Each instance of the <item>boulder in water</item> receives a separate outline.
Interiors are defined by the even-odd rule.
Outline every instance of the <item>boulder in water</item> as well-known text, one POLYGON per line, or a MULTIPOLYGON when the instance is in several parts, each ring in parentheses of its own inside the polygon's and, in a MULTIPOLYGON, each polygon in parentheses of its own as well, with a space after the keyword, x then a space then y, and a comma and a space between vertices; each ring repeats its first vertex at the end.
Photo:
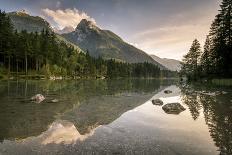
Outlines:
POLYGON ((165 111, 165 113, 169 114, 173 114, 177 115, 182 112, 186 110, 180 103, 170 103, 165 105, 161 108, 165 111))
POLYGON ((53 103, 56 103, 60 101, 58 99, 54 99, 50 101, 53 103))
POLYGON ((164 92, 165 94, 169 94, 173 92, 170 90, 165 90, 164 92))
POLYGON ((152 100, 152 104, 155 105, 162 106, 163 105, 163 101, 159 99, 154 99, 156 100, 152 100))
POLYGON ((45 97, 44 96, 40 94, 36 94, 35 96, 31 97, 31 100, 37 103, 40 103, 45 100, 45 97))

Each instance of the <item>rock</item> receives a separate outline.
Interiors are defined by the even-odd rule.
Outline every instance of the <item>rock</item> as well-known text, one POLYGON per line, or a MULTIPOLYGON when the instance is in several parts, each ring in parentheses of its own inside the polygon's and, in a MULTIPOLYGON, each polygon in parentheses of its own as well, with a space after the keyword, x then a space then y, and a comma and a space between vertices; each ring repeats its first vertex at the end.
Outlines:
POLYGON ((45 100, 45 97, 44 96, 40 94, 36 94, 35 96, 31 97, 31 100, 37 102, 35 103, 40 103, 45 100))
POLYGON ((227 92, 223 91, 220 93, 224 95, 229 94, 227 92))
POLYGON ((161 108, 165 111, 165 113, 169 114, 173 114, 177 115, 182 112, 186 110, 180 103, 170 103, 165 105, 161 108))
POLYGON ((156 100, 152 100, 152 104, 155 105, 162 106, 163 105, 163 101, 159 99, 154 99, 156 100))
POLYGON ((50 101, 53 103, 56 103, 60 101, 58 99, 54 99, 50 101))
POLYGON ((164 92, 165 94, 169 94, 173 92, 170 90, 165 90, 164 92))
POLYGON ((202 91, 201 94, 211 96, 217 96, 218 94, 218 92, 212 92, 202 91))
POLYGON ((60 76, 50 76, 49 79, 52 80, 61 80, 64 79, 60 76))

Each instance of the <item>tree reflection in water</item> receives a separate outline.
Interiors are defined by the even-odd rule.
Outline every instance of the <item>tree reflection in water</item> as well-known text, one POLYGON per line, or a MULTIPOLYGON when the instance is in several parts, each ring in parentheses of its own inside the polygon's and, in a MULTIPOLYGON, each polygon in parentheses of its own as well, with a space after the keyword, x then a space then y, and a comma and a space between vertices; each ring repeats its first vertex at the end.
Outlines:
POLYGON ((58 119, 71 120, 80 133, 84 134, 96 126, 103 124, 107 124, 118 118, 123 113, 137 106, 142 104, 150 98, 154 93, 160 89, 162 83, 162 87, 170 85, 170 81, 161 81, 153 79, 122 79, 116 80, 74 80, 52 81, 36 81, 32 80, 8 81, 0 81, 0 141, 7 140, 24 139, 28 137, 40 135, 43 132, 47 130, 48 126, 58 119), (43 94, 46 99, 40 104, 31 103, 30 98, 36 94, 43 94), (54 98, 60 101, 56 103, 51 102, 54 98))
POLYGON ((203 111, 203 115, 205 119, 205 121, 208 126, 210 134, 215 143, 215 144, 219 149, 220 154, 223 155, 232 154, 232 121, 231 96, 231 92, 227 94, 223 94, 222 91, 221 91, 216 88, 212 89, 206 89, 206 87, 192 86, 187 85, 183 86, 180 86, 181 90, 181 94, 182 102, 187 105, 192 116, 195 121, 199 116, 202 109, 203 111), (209 92, 215 92, 210 95, 209 95, 208 91, 209 92))

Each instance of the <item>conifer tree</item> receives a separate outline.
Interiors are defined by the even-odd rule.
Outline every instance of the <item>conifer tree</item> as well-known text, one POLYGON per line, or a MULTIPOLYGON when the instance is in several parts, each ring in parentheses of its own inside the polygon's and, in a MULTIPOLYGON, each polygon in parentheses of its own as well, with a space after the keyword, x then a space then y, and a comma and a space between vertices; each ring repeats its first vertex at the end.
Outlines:
POLYGON ((210 41, 209 36, 207 36, 204 47, 204 51, 201 57, 201 62, 200 60, 201 66, 201 71, 203 76, 207 76, 206 75, 208 76, 212 70, 212 57, 210 51, 211 53, 210 45, 210 41))
POLYGON ((193 80, 197 80, 198 75, 199 73, 200 59, 201 53, 200 44, 198 40, 196 38, 193 42, 191 47, 188 53, 184 56, 182 68, 182 72, 184 72, 188 78, 193 80))

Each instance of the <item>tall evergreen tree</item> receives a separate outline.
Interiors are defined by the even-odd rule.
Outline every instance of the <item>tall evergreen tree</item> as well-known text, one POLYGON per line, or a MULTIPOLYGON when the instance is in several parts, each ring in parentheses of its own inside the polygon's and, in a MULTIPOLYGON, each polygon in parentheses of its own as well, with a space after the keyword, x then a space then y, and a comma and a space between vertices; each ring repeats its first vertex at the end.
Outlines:
POLYGON ((196 38, 193 42, 191 47, 188 53, 184 56, 182 68, 182 72, 190 79, 194 80, 198 80, 197 79, 199 72, 200 61, 201 51, 200 44, 198 40, 196 38))
POLYGON ((211 42, 211 47, 212 59, 214 67, 214 72, 215 76, 222 77, 231 77, 232 75, 232 66, 231 62, 232 58, 232 39, 231 41, 232 33, 232 11, 231 9, 232 5, 232 1, 230 0, 222 0, 220 7, 219 13, 220 14, 216 15, 215 19, 212 24, 210 30, 210 34, 209 34, 211 42))
POLYGON ((207 36, 204 47, 204 51, 201 57, 201 62, 200 60, 201 66, 201 71, 203 76, 209 75, 211 73, 212 69, 212 56, 210 52, 211 52, 210 45, 210 41, 209 36, 207 36))

